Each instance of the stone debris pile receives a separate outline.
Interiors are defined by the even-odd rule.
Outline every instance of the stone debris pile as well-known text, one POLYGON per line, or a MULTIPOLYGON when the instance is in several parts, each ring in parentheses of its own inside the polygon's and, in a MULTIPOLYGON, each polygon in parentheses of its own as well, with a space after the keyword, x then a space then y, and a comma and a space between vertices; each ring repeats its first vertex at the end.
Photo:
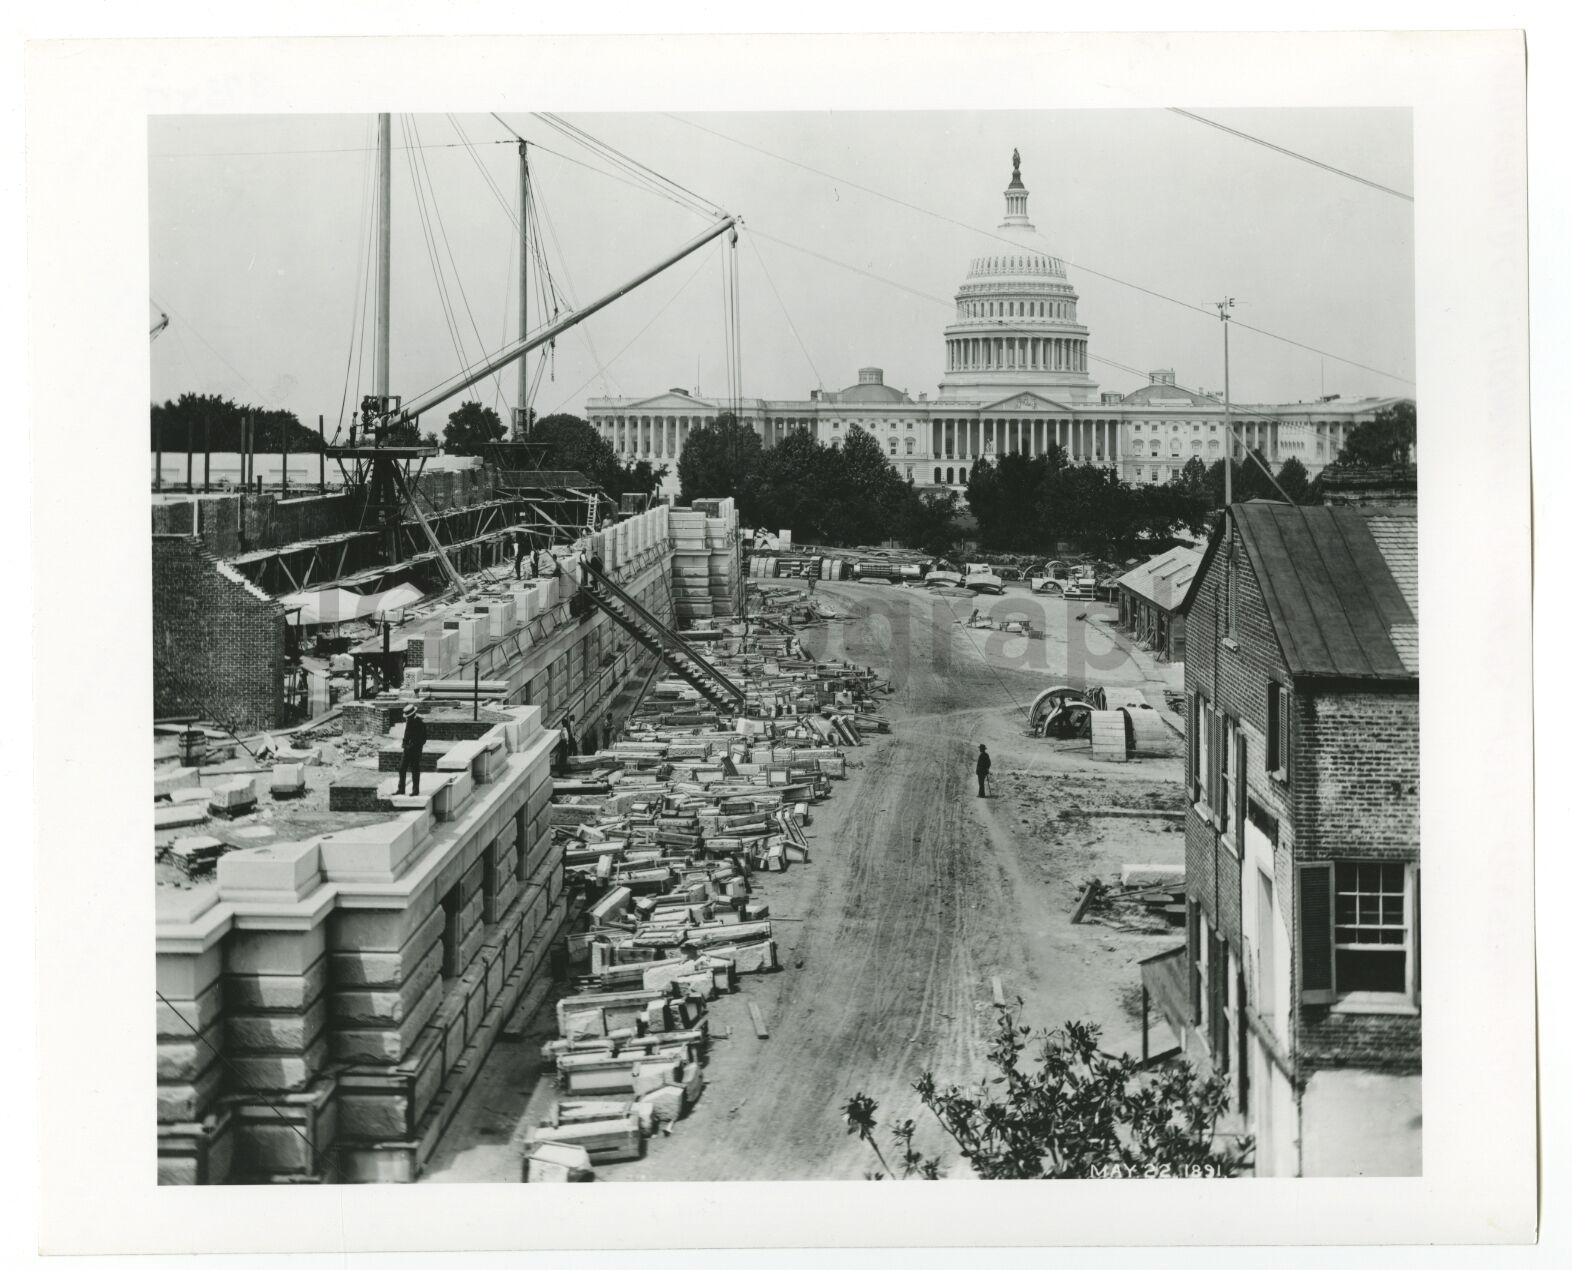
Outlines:
MULTIPOLYGON (((569 757, 548 809, 550 832, 563 848, 565 877, 579 914, 568 940, 570 993, 556 1005, 557 1036, 542 1049, 560 1087, 555 1106, 527 1136, 523 1181, 575 1181, 594 1165, 639 1158, 652 1136, 669 1131, 703 1093, 711 1001, 738 991, 743 977, 782 969, 769 903, 757 892, 761 878, 809 861, 812 810, 848 772, 844 750, 889 727, 871 712, 883 682, 862 667, 806 659, 792 637, 767 631, 745 637, 728 631, 714 641, 713 660, 746 691, 748 717, 719 717, 678 681, 654 684, 621 740, 596 753, 569 757)), ((762 1038, 768 1032, 756 1013, 752 1025, 762 1038)))

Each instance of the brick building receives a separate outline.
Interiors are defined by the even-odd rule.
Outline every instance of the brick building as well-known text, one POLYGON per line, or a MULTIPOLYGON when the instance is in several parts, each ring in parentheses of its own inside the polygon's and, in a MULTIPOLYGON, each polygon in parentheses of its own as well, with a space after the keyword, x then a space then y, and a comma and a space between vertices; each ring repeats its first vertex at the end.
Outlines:
POLYGON ((1412 507, 1348 506, 1303 507, 1254 501, 1231 506, 1211 537, 1182 610, 1187 620, 1187 946, 1142 971, 1191 1060, 1228 1077, 1235 1107, 1256 1142, 1257 1173, 1282 1176, 1411 1175, 1420 1173, 1419 754, 1417 527, 1412 507))
POLYGON ((154 716, 195 715, 247 729, 266 729, 282 722, 284 700, 285 612, 283 605, 212 554, 196 534, 158 534, 152 540, 154 716))

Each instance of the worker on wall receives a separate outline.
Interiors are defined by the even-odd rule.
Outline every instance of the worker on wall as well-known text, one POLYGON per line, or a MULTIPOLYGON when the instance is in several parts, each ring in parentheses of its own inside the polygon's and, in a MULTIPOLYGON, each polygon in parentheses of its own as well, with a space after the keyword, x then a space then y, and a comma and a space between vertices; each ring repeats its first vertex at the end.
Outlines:
POLYGON ((403 710, 404 726, 397 792, 397 796, 404 796, 407 773, 412 781, 411 794, 419 796, 421 764, 426 737, 426 726, 414 703, 409 703, 403 710))
POLYGON ((991 767, 991 760, 985 744, 979 744, 975 768, 978 784, 978 797, 987 798, 987 784, 991 767))

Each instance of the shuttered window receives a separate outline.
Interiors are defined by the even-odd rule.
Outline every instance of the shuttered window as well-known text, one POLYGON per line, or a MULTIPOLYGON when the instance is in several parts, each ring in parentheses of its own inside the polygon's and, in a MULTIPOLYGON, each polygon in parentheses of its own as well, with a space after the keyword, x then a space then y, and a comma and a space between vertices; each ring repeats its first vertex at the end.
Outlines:
POLYGON ((1332 923, 1332 866, 1328 864, 1305 864, 1298 869, 1300 969, 1300 1000, 1307 1004, 1329 1003, 1334 999, 1332 923))
POLYGON ((1266 768, 1284 782, 1289 780, 1291 696, 1285 685, 1270 681, 1268 685, 1268 707, 1266 768))

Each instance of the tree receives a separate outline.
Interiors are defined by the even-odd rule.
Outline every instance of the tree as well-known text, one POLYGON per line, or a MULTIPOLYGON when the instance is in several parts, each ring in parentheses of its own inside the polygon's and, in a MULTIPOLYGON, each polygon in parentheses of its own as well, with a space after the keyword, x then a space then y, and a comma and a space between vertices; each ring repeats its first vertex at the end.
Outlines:
POLYGON ((621 462, 611 444, 594 425, 579 416, 559 412, 547 416, 532 425, 530 441, 547 447, 540 463, 543 470, 580 472, 615 499, 626 493, 655 494, 669 470, 663 465, 657 468, 644 458, 627 465, 621 462))
POLYGON ((443 451, 450 455, 482 455, 487 444, 503 440, 508 432, 494 409, 472 400, 464 402, 450 414, 443 432, 443 451))
MULTIPOLYGON (((1202 1079, 1181 1059, 1157 1071, 1147 1071, 1132 1057, 1113 1058, 1100 1051, 1098 1027, 1069 1021, 1062 1029, 1039 1037, 1040 1065, 1029 1070, 1021 1063, 1033 1029, 1017 1023, 1013 1012, 1002 1005, 987 1061, 997 1073, 968 1092, 955 1084, 941 1089, 930 1072, 923 1072, 913 1088, 980 1179, 1236 1176, 1247 1165, 1254 1146, 1248 1138, 1221 1147, 1215 1140, 1216 1124, 1228 1107, 1227 1083, 1221 1076, 1202 1079)), ((895 1174, 875 1136, 877 1102, 859 1092, 842 1107, 847 1129, 871 1146, 884 1169, 872 1178, 895 1174)), ((891 1131, 901 1149, 900 1176, 935 1180, 943 1175, 944 1161, 914 1148, 916 1123, 907 1119, 891 1131)))
MULTIPOLYGON (((1258 449, 1250 452, 1253 456, 1235 460, 1232 475, 1232 498, 1235 503, 1259 498, 1280 500, 1281 496, 1266 475, 1264 454, 1258 449)), ((1225 494, 1224 473, 1224 460, 1218 459, 1206 472, 1212 507, 1223 507, 1225 494)))
POLYGON ((1407 466, 1416 440, 1416 405, 1410 401, 1400 401, 1377 412, 1374 418, 1361 423, 1352 430, 1338 455, 1329 466, 1340 469, 1370 467, 1407 466))
POLYGON ((792 431, 762 454, 756 477, 752 513, 758 525, 776 530, 789 528, 800 541, 823 537, 828 496, 830 450, 805 429, 792 431))
POLYGON ((1204 499, 1209 498, 1208 469, 1203 459, 1197 455, 1193 455, 1187 461, 1181 470, 1171 478, 1169 485, 1185 494, 1204 499))
POLYGON ((239 404, 220 395, 182 393, 178 399, 150 406, 150 448, 170 452, 206 448, 219 452, 238 452, 242 447, 243 429, 249 425, 252 449, 262 453, 280 453, 286 444, 291 453, 314 452, 322 448, 322 439, 315 429, 304 427, 293 412, 239 404))
POLYGON ((757 432, 730 412, 723 412, 714 421, 690 431, 676 467, 683 501, 706 497, 736 497, 745 518, 754 493, 753 484, 762 459, 762 442, 757 432))
POLYGON ((1277 482, 1283 493, 1293 502, 1298 505, 1305 505, 1313 501, 1311 494, 1311 481, 1307 470, 1297 457, 1291 456, 1282 464, 1277 474, 1277 482))
POLYGON ((919 493, 909 481, 903 514, 898 523, 898 536, 905 545, 935 557, 947 557, 952 553, 961 534, 956 523, 959 495, 954 491, 919 493))

